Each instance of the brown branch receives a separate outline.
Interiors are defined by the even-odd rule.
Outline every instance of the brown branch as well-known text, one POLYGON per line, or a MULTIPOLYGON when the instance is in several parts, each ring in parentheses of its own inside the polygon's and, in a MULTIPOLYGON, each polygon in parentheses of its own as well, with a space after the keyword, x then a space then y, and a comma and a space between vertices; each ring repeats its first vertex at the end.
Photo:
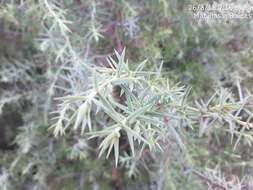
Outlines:
POLYGON ((220 190, 228 190, 228 188, 224 186, 224 185, 213 181, 209 178, 202 174, 196 171, 193 171, 193 175, 194 174, 200 178, 201 179, 205 181, 205 183, 209 184, 209 186, 210 184, 212 188, 218 188, 220 190))

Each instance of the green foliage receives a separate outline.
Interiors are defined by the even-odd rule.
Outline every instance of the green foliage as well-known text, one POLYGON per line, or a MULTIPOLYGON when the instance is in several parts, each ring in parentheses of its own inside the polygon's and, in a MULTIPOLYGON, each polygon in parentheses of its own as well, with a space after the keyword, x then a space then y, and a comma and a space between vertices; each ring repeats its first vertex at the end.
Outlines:
POLYGON ((144 189, 243 189, 242 185, 250 189, 253 156, 251 149, 253 140, 252 127, 252 97, 251 33, 251 21, 234 21, 230 26, 212 22, 207 24, 199 23, 194 20, 188 8, 192 2, 173 0, 110 1, 82 0, 30 0, 28 1, 1 1, 0 6, 0 120, 1 130, 0 189, 140 189, 139 184, 144 189), (21 121, 12 129, 15 124, 15 111, 22 115, 21 121), (17 109, 6 114, 6 110, 11 105, 17 109), (12 131, 13 143, 6 136, 12 131), (2 142, 9 146, 3 147, 2 142))

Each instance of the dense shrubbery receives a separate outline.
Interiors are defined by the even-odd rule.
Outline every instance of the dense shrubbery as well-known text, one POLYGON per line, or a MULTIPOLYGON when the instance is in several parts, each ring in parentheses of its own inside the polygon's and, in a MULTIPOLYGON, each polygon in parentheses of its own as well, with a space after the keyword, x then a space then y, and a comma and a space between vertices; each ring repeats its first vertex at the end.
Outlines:
POLYGON ((251 49, 252 29, 250 20, 231 20, 229 24, 214 22, 202 23, 193 19, 192 12, 189 8, 192 3, 176 0, 162 0, 118 1, 104 0, 100 1, 88 0, 46 0, 8 1, 2 0, 0 10, 0 90, 1 164, 0 189, 130 189, 222 189, 247 190, 253 188, 252 181, 252 152, 253 132, 252 111, 253 107, 251 49))

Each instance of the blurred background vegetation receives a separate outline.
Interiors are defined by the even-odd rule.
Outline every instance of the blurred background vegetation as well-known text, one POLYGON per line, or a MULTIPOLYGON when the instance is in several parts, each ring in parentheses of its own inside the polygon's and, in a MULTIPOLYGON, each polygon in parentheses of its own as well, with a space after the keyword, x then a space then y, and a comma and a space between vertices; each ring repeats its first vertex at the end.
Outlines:
MULTIPOLYGON (((161 190, 192 189, 220 189, 249 190, 253 189, 253 150, 251 145, 253 141, 252 116, 253 98, 248 109, 239 108, 238 115, 248 126, 238 124, 232 132, 225 126, 215 124, 211 130, 203 129, 204 123, 195 124, 192 129, 186 125, 180 134, 187 148, 183 153, 173 139, 161 144, 163 151, 144 151, 138 159, 123 155, 121 146, 120 165, 116 168, 113 157, 97 159, 99 143, 95 140, 85 141, 78 132, 56 138, 48 127, 53 126, 51 113, 59 107, 56 97, 81 93, 87 79, 86 73, 75 62, 79 61, 83 64, 108 67, 107 56, 113 55, 113 51, 122 52, 126 46, 126 57, 129 62, 129 67, 134 68, 140 61, 147 60, 145 69, 149 70, 162 68, 163 76, 167 78, 174 84, 184 85, 191 88, 188 98, 189 105, 205 102, 215 93, 226 101, 226 92, 231 93, 229 98, 242 103, 246 97, 250 97, 253 89, 253 74, 252 53, 253 25, 252 18, 242 19, 215 20, 210 23, 194 19, 192 6, 204 3, 214 4, 211 1, 151 0, 100 0, 0 0, 0 163, 0 189, 6 190, 13 189, 35 190, 56 189, 62 190, 79 189, 105 190, 110 189, 136 190, 141 189, 161 190)), ((102 123, 108 122, 104 115, 92 119, 102 123)), ((241 5, 247 1, 231 1, 241 5)))

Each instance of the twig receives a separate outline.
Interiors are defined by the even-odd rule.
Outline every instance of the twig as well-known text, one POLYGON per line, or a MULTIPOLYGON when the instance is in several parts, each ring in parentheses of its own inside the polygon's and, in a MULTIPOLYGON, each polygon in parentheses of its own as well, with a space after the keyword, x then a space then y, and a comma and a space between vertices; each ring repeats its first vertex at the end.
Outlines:
POLYGON ((204 180, 207 184, 211 185, 212 188, 218 188, 220 190, 228 190, 228 188, 222 184, 218 183, 213 181, 209 178, 197 171, 193 170, 193 174, 194 174, 200 178, 200 179, 204 180))

